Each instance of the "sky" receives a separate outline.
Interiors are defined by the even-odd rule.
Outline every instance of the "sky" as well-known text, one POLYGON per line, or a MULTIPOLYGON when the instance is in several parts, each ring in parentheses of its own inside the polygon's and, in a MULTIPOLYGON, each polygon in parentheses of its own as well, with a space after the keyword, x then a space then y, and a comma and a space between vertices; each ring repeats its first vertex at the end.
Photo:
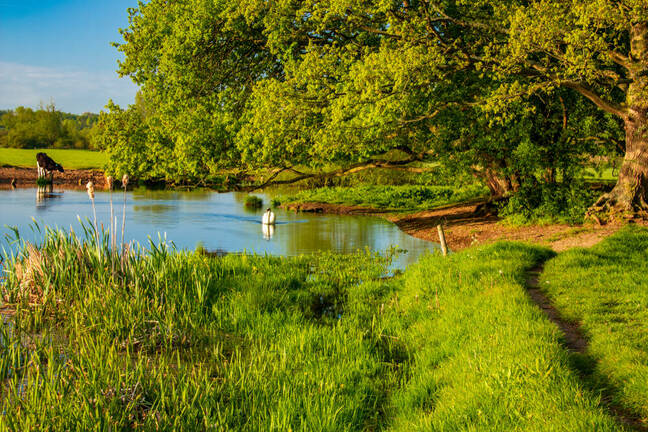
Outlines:
POLYGON ((128 27, 127 7, 137 7, 137 0, 0 0, 0 109, 12 109, 18 106, 26 106, 34 108, 54 102, 58 110, 80 114, 84 112, 99 112, 107 103, 109 99, 124 107, 134 102, 137 87, 128 77, 120 78, 117 73, 117 60, 124 58, 110 43, 123 41, 118 29, 128 27))

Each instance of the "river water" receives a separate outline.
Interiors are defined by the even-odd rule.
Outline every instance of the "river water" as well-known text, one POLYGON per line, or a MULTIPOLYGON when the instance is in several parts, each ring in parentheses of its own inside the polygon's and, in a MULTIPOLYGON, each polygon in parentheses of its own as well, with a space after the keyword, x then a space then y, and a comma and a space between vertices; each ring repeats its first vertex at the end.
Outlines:
MULTIPOLYGON (((332 251, 346 253, 368 248, 373 251, 384 252, 392 246, 407 250, 395 259, 394 267, 402 268, 415 261, 423 253, 434 250, 438 245, 406 235, 395 225, 379 217, 296 213, 274 208, 278 221, 273 229, 268 229, 260 223, 263 212, 270 201, 269 194, 256 193, 264 200, 264 209, 252 210, 244 207, 246 193, 219 193, 207 190, 180 191, 152 190, 142 188, 127 192, 125 236, 127 241, 135 240, 144 246, 148 245, 150 236, 155 242, 160 236, 175 244, 177 248, 193 250, 199 245, 210 251, 239 252, 293 256, 321 251, 332 251)), ((12 234, 6 226, 17 227, 22 237, 37 243, 41 235, 31 228, 35 223, 82 232, 78 218, 93 220, 92 203, 84 190, 55 189, 50 192, 40 194, 36 188, 0 190, 0 234, 12 234)), ((110 193, 97 191, 95 201, 98 222, 108 228, 110 219, 110 193)), ((123 194, 119 191, 112 195, 119 232, 122 222, 123 194)), ((2 235, 1 246, 8 247, 7 239, 2 235)))

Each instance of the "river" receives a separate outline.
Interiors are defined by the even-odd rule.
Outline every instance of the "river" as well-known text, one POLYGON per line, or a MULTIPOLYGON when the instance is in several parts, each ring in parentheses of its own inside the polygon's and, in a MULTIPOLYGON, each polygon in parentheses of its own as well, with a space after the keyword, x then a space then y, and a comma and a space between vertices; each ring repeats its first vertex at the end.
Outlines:
MULTIPOLYGON (((275 209, 278 224, 269 229, 260 223, 263 211, 269 204, 271 196, 263 193, 255 194, 264 199, 264 209, 249 209, 244 206, 246 193, 219 193, 208 190, 181 191, 177 190, 154 190, 139 188, 126 193, 126 213, 125 236, 127 241, 136 241, 146 247, 151 237, 156 242, 160 236, 179 248, 193 250, 199 245, 210 251, 239 252, 293 256, 323 251, 346 253, 368 249, 382 253, 391 247, 407 250, 395 259, 393 267, 402 268, 415 261, 424 252, 434 250, 438 245, 406 235, 394 224, 379 217, 299 213, 275 209)), ((0 190, 0 233, 11 235, 10 227, 17 227, 22 237, 37 243, 41 235, 34 227, 34 223, 81 232, 80 220, 93 219, 92 203, 84 190, 59 189, 55 187, 50 193, 39 193, 37 188, 25 188, 0 190)), ((110 217, 110 192, 96 192, 95 201, 98 223, 108 228, 110 217)), ((119 232, 122 224, 123 195, 120 190, 112 194, 119 232)), ((0 244, 7 249, 8 242, 4 234, 0 244)))

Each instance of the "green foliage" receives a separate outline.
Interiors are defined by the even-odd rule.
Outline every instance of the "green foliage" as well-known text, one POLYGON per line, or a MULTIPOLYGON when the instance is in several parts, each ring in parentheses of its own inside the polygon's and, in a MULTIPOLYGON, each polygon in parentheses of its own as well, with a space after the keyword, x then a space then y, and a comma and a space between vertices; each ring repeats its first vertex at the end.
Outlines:
POLYGON ((46 229, 43 245, 38 249, 24 243, 19 255, 2 263, 9 268, 2 296, 17 306, 12 326, 0 326, 0 376, 3 380, 2 426, 11 429, 85 430, 108 424, 112 429, 325 430, 566 430, 616 431, 625 429, 600 408, 598 395, 581 385, 553 326, 528 300, 523 286, 526 269, 550 254, 547 250, 516 244, 502 244, 445 257, 429 255, 398 279, 384 279, 386 260, 369 254, 339 255, 327 254, 293 258, 231 255, 215 259, 196 253, 176 252, 161 244, 150 246, 150 252, 135 249, 123 255, 113 255, 105 238, 98 250, 91 235, 83 241, 70 234, 46 229))
POLYGON ((379 209, 410 210, 422 210, 484 197, 488 192, 485 188, 479 185, 471 185, 463 187, 439 186, 386 186, 360 185, 353 187, 327 187, 300 191, 294 195, 281 197, 281 203, 299 202, 316 202, 363 206, 379 209))
MULTIPOLYGON (((142 86, 137 105, 105 115, 105 122, 125 127, 106 126, 102 145, 110 154, 112 170, 132 172, 145 179, 154 178, 174 182, 204 182, 223 168, 262 169, 301 167, 321 171, 332 165, 347 169, 383 161, 398 151, 400 159, 392 162, 440 163, 453 177, 479 176, 496 196, 514 193, 534 178, 555 188, 556 178, 569 178, 594 155, 612 155, 624 140, 623 123, 608 105, 623 100, 623 85, 613 78, 625 76, 612 52, 626 57, 630 20, 612 11, 603 0, 591 7, 556 1, 522 4, 504 1, 360 2, 337 0, 294 2, 185 0, 174 2, 151 0, 129 10, 130 26, 122 31, 126 43, 116 45, 125 57, 118 70, 142 86), (146 160, 159 161, 152 168, 146 160)), ((646 11, 634 0, 624 0, 639 17, 646 11)), ((378 174, 375 181, 385 184, 378 174)))
POLYGON ((596 198, 596 193, 590 189, 581 181, 572 180, 571 182, 551 183, 530 182, 525 184, 507 200, 500 210, 499 215, 505 218, 508 223, 516 224, 537 223, 550 223, 559 222, 573 224, 583 223, 586 210, 592 205, 596 198))
POLYGON ((64 149, 26 149, 0 148, 0 166, 10 166, 32 168, 36 169, 36 153, 44 151, 57 162, 61 164, 66 169, 103 169, 107 162, 107 158, 105 153, 97 151, 64 149))
POLYGON ((590 249, 574 249, 561 254, 547 263, 540 282, 542 288, 567 320, 579 323, 589 342, 587 352, 578 362, 588 373, 592 373, 591 385, 616 390, 615 401, 631 412, 636 412, 642 418, 648 417, 648 334, 645 330, 648 314, 645 306, 648 301, 648 253, 648 231, 644 228, 629 226, 590 249))
POLYGON ((51 184, 50 178, 49 177, 41 176, 43 177, 38 177, 36 181, 37 186, 46 186, 51 184))
POLYGON ((260 197, 253 195, 250 195, 246 196, 244 205, 247 207, 252 208, 261 208, 263 205, 263 201, 260 197))
POLYGON ((53 104, 35 111, 30 108, 19 107, 14 110, 3 113, 0 118, 0 147, 5 147, 29 149, 36 148, 66 148, 87 149, 91 147, 92 138, 96 130, 94 126, 98 118, 96 114, 87 113, 76 115, 57 111, 53 104))

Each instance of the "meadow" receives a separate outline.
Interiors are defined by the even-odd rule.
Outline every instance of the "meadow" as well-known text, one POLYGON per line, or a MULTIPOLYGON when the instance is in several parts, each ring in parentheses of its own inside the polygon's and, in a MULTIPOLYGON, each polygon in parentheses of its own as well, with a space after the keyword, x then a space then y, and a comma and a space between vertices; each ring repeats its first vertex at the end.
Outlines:
POLYGON ((369 207, 382 210, 398 210, 402 211, 415 210, 421 210, 485 198, 488 194, 488 189, 476 184, 459 187, 451 186, 412 185, 376 185, 361 184, 351 187, 324 187, 299 191, 295 193, 278 197, 277 201, 284 205, 296 202, 317 202, 356 206, 369 207))
POLYGON ((385 274, 389 258, 369 253, 283 257, 233 255, 217 258, 198 252, 177 252, 162 243, 115 252, 105 238, 98 246, 90 229, 83 235, 44 229, 44 243, 39 247, 23 242, 18 256, 5 258, 4 305, 14 311, 10 325, 3 326, 0 341, 0 377, 4 380, 1 425, 4 430, 333 430, 619 431, 625 429, 606 409, 598 392, 581 381, 556 328, 529 299, 525 290, 526 271, 554 255, 546 249, 508 242, 469 250, 449 256, 429 255, 394 278, 385 274))
POLYGON ((107 161, 107 156, 102 152, 86 150, 66 149, 30 149, 0 148, 0 166, 7 166, 33 168, 36 164, 36 154, 39 152, 45 152, 53 159, 64 167, 64 169, 103 169, 107 161))

